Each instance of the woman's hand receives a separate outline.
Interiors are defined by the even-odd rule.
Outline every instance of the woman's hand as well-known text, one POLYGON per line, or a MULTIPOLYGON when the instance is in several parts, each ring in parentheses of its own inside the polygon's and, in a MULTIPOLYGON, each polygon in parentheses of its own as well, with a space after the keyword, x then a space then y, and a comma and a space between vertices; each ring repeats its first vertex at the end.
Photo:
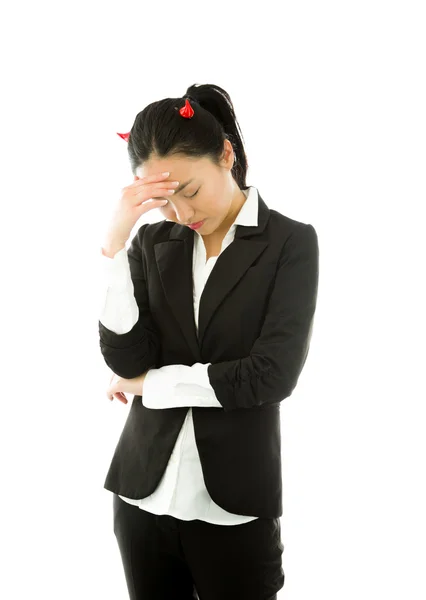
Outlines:
POLYGON ((172 195, 179 182, 167 180, 169 173, 163 174, 159 173, 154 175, 149 176, 138 179, 121 190, 121 195, 112 213, 105 237, 103 247, 107 251, 111 248, 124 247, 135 224, 142 215, 153 209, 163 207, 169 200, 157 200, 154 198, 167 197, 172 195))
POLYGON ((107 390, 107 396, 111 401, 115 398, 126 404, 128 401, 125 395, 125 393, 142 396, 143 394, 143 383, 148 372, 147 370, 145 373, 135 378, 127 379, 121 377, 113 373, 107 390))

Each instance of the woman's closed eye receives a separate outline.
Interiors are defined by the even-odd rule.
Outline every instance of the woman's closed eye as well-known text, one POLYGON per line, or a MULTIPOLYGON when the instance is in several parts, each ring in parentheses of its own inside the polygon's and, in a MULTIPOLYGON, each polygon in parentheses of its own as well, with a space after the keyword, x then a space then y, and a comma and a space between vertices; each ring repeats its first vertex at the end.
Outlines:
POLYGON ((198 192, 200 188, 191 196, 185 197, 188 198, 192 198, 197 195, 198 192))
MULTIPOLYGON (((198 194, 200 188, 191 196, 185 196, 186 199, 190 199, 194 197, 198 194)), ((160 199, 164 199, 168 200, 168 204, 163 207, 159 207, 161 208, 165 208, 170 207, 170 205, 169 198, 157 198, 160 199)))

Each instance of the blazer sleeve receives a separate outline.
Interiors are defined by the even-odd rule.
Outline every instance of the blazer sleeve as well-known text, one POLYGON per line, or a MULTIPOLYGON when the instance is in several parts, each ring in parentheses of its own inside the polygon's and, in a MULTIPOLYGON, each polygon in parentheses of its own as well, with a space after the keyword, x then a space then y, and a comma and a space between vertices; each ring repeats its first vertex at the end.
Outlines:
POLYGON ((149 368, 154 367, 158 364, 160 352, 160 336, 150 313, 147 287, 145 277, 142 250, 143 237, 148 224, 143 224, 132 240, 127 252, 134 292, 139 311, 138 319, 130 331, 122 334, 118 334, 108 328, 98 319, 98 324, 100 349, 106 363, 114 373, 123 378, 130 379, 145 373, 149 368))
POLYGON ((301 223, 289 237, 284 246, 278 263, 274 287, 271 293, 264 322, 261 331, 252 348, 249 356, 239 359, 208 365, 209 380, 217 398, 226 411, 242 408, 250 408, 279 402, 292 394, 304 365, 308 354, 316 307, 319 270, 319 253, 317 232, 312 225, 301 223))

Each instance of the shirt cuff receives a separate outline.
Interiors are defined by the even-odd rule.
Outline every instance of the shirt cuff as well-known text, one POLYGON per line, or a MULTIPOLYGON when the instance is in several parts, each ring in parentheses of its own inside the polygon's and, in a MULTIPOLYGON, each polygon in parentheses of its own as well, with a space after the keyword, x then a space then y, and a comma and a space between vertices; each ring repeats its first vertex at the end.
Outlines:
POLYGON ((180 365, 169 365, 156 369, 150 369, 145 377, 143 385, 143 405, 148 408, 170 408, 194 406, 224 408, 217 399, 213 389, 210 384, 208 374, 208 368, 209 364, 196 363, 192 366, 180 365))
POLYGON ((132 283, 131 274, 126 246, 115 254, 113 258, 108 257, 101 253, 100 257, 101 263, 101 268, 104 280, 108 287, 114 287, 119 288, 127 286, 129 282, 132 283))

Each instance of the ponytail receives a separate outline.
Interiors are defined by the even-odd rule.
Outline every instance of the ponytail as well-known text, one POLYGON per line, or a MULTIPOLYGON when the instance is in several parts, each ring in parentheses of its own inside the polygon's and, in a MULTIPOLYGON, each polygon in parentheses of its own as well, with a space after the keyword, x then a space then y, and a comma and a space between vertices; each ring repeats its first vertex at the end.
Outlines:
POLYGON ((217 166, 223 156, 224 142, 227 138, 232 145, 236 158, 231 172, 240 189, 246 188, 246 178, 248 165, 241 132, 230 97, 226 91, 218 86, 211 84, 194 85, 189 86, 183 98, 168 98, 151 103, 137 115, 128 139, 128 149, 132 170, 135 175, 137 168, 153 154, 161 158, 181 154, 194 157, 209 157, 217 166), (185 103, 185 98, 189 99, 194 109, 194 116, 190 119, 183 119, 178 112, 185 103))

